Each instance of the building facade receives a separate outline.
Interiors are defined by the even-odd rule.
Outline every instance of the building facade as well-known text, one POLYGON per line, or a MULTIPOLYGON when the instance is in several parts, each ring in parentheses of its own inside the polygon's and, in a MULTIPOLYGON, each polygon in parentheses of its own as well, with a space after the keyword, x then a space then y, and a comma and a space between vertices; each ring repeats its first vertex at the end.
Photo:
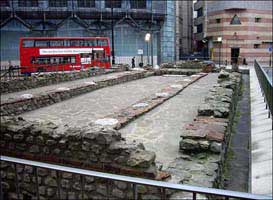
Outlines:
POLYGON ((255 58, 256 59, 265 64, 269 64, 270 57, 270 53, 269 49, 272 45, 272 1, 203 1, 199 0, 194 5, 194 9, 196 12, 196 17, 193 24, 196 25, 195 40, 197 51, 202 52, 203 56, 207 56, 214 60, 223 64, 230 64, 234 63, 245 64, 253 64, 255 58))
POLYGON ((176 4, 176 60, 182 59, 180 58, 184 56, 184 55, 192 53, 193 49, 193 1, 177 1, 176 4))
MULTIPOLYGON (((158 64, 175 60, 175 14, 176 6, 176 1, 168 0, 65 0, 0 0, 1 12, 1 64, 11 61, 11 63, 18 64, 19 56, 19 37, 41 36, 52 37, 73 36, 77 37, 100 36, 105 36, 110 37, 113 53, 116 63, 131 63, 132 57, 136 56, 136 65, 141 62, 141 57, 143 57, 144 65, 148 62, 147 58, 153 56, 153 64, 158 64), (147 33, 151 34, 151 39, 148 43, 144 39, 147 33), (139 50, 143 50, 143 56, 139 55, 139 50)), ((152 63, 151 58, 148 63, 152 63)))

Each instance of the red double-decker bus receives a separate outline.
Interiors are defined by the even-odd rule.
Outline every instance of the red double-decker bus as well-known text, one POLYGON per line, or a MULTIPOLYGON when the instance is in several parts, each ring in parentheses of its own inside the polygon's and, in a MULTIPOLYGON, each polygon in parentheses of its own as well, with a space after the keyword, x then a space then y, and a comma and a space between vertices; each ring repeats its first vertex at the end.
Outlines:
POLYGON ((110 38, 104 37, 51 37, 31 37, 27 38, 20 38, 20 58, 21 74, 29 74, 35 72, 63 71, 78 70, 83 69, 91 67, 96 66, 104 68, 108 68, 111 66, 110 61, 110 53, 111 55, 109 39, 110 38))

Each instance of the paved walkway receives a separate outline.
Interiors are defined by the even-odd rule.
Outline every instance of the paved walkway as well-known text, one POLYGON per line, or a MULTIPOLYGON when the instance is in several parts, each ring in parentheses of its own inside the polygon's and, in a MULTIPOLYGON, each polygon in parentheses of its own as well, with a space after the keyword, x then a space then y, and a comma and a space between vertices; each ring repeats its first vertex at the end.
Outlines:
POLYGON ((134 72, 115 72, 117 73, 106 74, 97 76, 93 76, 89 78, 80 79, 72 81, 63 82, 58 84, 51 85, 37 88, 31 89, 26 90, 18 92, 10 93, 5 94, 1 95, 1 101, 4 102, 8 100, 19 98, 21 95, 26 94, 39 95, 48 93, 52 91, 56 91, 57 88, 66 87, 75 87, 75 86, 84 84, 86 82, 90 82, 94 81, 94 82, 117 76, 124 74, 131 73, 136 73, 134 72))
POLYGON ((198 107, 204 99, 210 89, 217 81, 218 74, 208 74, 208 75, 188 87, 179 94, 158 107, 132 122, 120 130, 124 137, 129 140, 135 140, 143 143, 146 149, 156 152, 156 162, 163 164, 164 168, 167 168, 170 163, 175 160, 175 158, 179 157, 179 142, 181 133, 185 124, 191 122, 197 114, 198 107))
POLYGON ((251 107, 251 152, 252 156, 251 163, 251 192, 257 194, 263 194, 272 196, 272 133, 272 117, 268 119, 268 110, 265 109, 266 106, 263 99, 258 81, 254 67, 250 67, 250 85, 251 107))
POLYGON ((154 76, 142 79, 104 88, 85 94, 79 96, 59 103, 54 104, 50 106, 39 109, 20 115, 26 119, 37 120, 50 120, 57 124, 61 125, 68 124, 71 126, 82 126, 86 125, 95 120, 118 111, 127 107, 142 99, 158 92, 162 89, 169 85, 171 85, 180 80, 187 79, 189 78, 185 76, 154 76))

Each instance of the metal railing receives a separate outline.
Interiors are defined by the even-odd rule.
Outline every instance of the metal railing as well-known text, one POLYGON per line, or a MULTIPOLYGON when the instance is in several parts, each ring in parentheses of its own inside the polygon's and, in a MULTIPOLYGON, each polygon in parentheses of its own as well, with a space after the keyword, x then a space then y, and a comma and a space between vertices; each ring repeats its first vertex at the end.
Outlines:
POLYGON ((255 69, 262 92, 264 99, 266 103, 266 109, 268 109, 268 116, 270 119, 270 113, 272 117, 273 101, 273 90, 272 83, 269 78, 266 72, 265 71, 256 60, 255 61, 254 65, 255 69))
MULTIPOLYGON (((192 199, 196 199, 198 194, 210 195, 217 196, 217 198, 221 197, 227 199, 231 198, 246 199, 271 199, 272 197, 268 196, 232 191, 217 189, 202 187, 179 184, 170 183, 168 182, 158 181, 140 178, 126 176, 107 173, 93 171, 89 170, 81 169, 52 164, 34 161, 5 156, 1 156, 0 160, 4 161, 9 162, 15 165, 15 180, 17 196, 19 197, 19 181, 17 177, 18 172, 16 166, 17 164, 21 164, 34 167, 35 180, 37 181, 35 187, 37 199, 39 199, 38 169, 36 168, 42 168, 51 170, 55 170, 57 173, 62 172, 66 172, 76 174, 83 176, 90 176, 105 179, 109 181, 119 181, 128 183, 132 184, 133 194, 134 199, 137 200, 138 196, 137 185, 142 185, 155 187, 161 189, 161 199, 166 199, 166 189, 169 189, 177 191, 182 191, 192 193, 192 199)), ((59 180, 58 183, 58 194, 60 194, 60 189, 59 180)), ((3 194, 2 187, 1 188, 1 198, 3 194)))

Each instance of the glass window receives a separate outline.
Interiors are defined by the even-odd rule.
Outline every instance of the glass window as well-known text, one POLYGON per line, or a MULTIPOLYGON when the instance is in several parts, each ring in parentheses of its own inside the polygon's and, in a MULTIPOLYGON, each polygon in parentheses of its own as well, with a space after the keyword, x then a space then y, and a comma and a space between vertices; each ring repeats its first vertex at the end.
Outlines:
POLYGON ((23 45, 22 43, 23 47, 34 47, 34 40, 23 40, 23 45))
POLYGON ((78 3, 78 7, 95 7, 95 0, 78 0, 77 3, 78 3))
POLYGON ((197 33, 202 33, 203 31, 203 24, 199 24, 201 25, 197 25, 197 33))
POLYGON ((107 41, 108 40, 98 40, 98 46, 108 46, 107 41))
POLYGON ((50 46, 53 47, 64 46, 64 44, 63 40, 51 40, 50 42, 50 46))
POLYGON ((64 45, 65 46, 70 46, 70 40, 65 40, 63 41, 64 45))
POLYGON ((257 17, 255 19, 256 24, 257 23, 261 22, 261 18, 257 17))
POLYGON ((116 8, 121 8, 122 2, 122 0, 105 0, 105 8, 113 8, 111 7, 116 8))
POLYGON ((134 9, 146 9, 146 0, 131 0, 131 8, 134 9))
POLYGON ((232 25, 241 24, 239 17, 236 15, 235 14, 230 23, 232 25))
POLYGON ((70 46, 80 46, 79 41, 80 40, 71 40, 70 42, 70 46))
POLYGON ((197 10, 197 17, 199 17, 203 16, 203 8, 201 8, 197 10))
POLYGON ((21 7, 38 7, 38 0, 18 0, 18 6, 21 7))
POLYGON ((35 47, 48 47, 49 45, 49 41, 45 40, 36 40, 35 43, 35 47))
POLYGON ((67 7, 67 0, 48 0, 49 6, 50 7, 67 7))
POLYGON ((260 48, 260 44, 254 44, 254 48, 256 49, 260 48))
POLYGON ((217 20, 216 18, 216 23, 219 23, 217 24, 221 23, 221 19, 219 17, 217 20))
POLYGON ((97 46, 96 41, 97 40, 85 40, 84 43, 85 43, 84 46, 97 46))

